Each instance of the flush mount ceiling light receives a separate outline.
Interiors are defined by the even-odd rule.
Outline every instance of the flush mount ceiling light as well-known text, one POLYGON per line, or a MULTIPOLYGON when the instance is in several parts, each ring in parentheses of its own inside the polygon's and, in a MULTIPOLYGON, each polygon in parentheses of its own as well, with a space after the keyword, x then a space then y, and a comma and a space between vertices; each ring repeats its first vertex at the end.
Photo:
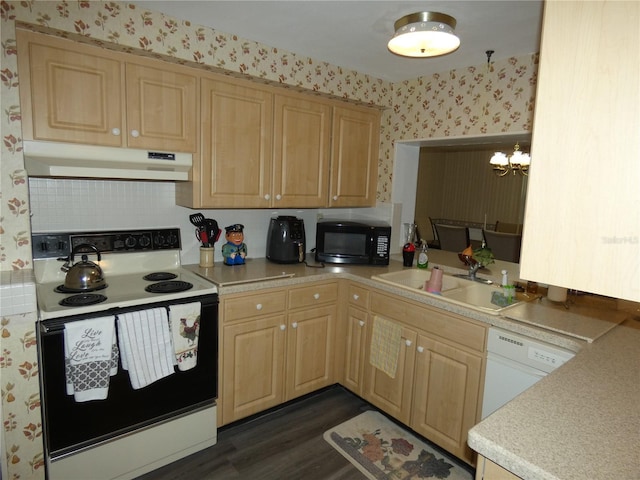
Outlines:
POLYGON ((516 143, 514 147, 514 151, 512 155, 508 156, 501 152, 495 152, 490 160, 490 164, 493 169, 495 174, 502 177, 511 172, 515 175, 517 170, 522 175, 527 176, 531 160, 530 155, 522 152, 520 149, 519 143, 516 143))
POLYGON ((398 55, 410 57, 432 57, 446 54, 458 49, 461 40, 453 33, 457 21, 452 17, 443 13, 433 12, 417 12, 403 17, 394 22, 395 34, 388 44, 388 49, 398 55))

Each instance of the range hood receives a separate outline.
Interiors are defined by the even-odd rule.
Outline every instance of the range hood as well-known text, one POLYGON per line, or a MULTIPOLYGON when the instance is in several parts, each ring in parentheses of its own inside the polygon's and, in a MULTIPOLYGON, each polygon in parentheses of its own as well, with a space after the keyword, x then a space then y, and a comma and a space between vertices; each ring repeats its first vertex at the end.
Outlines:
POLYGON ((192 154, 186 153, 163 152, 124 148, 68 144, 55 142, 23 141, 23 149, 25 166, 28 176, 39 177, 66 177, 155 180, 187 180, 192 166, 192 154))

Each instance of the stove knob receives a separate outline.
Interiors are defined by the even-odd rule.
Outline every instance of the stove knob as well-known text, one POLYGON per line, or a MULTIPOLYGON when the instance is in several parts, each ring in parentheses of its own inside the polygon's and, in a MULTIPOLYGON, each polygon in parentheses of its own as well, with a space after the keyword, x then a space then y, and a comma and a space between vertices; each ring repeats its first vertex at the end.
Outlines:
POLYGON ((167 242, 166 240, 167 247, 173 248, 178 247, 178 236, 174 233, 170 233, 167 237, 167 242))
POLYGON ((128 248, 133 248, 136 246, 137 242, 136 238, 132 236, 130 236, 125 239, 125 246, 128 248))
POLYGON ((151 243, 151 239, 148 236, 144 235, 140 238, 139 242, 140 246, 144 247, 142 248, 147 248, 149 247, 151 243))
POLYGON ((164 246, 165 242, 165 239, 163 235, 161 234, 157 234, 154 239, 154 242, 155 246, 160 248, 164 246))

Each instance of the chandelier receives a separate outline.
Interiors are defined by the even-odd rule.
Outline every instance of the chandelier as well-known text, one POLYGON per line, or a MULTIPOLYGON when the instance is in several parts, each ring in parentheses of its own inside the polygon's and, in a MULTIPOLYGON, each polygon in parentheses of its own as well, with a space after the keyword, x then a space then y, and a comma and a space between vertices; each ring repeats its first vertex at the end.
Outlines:
POLYGON ((500 177, 503 177, 511 172, 515 175, 517 170, 522 175, 527 176, 531 160, 530 155, 521 151, 518 141, 514 147, 514 151, 512 155, 508 156, 501 152, 495 152, 490 160, 490 164, 492 167, 495 174, 500 177))
POLYGON ((460 40, 454 33, 456 22, 455 18, 445 14, 436 12, 418 12, 402 17, 394 23, 395 34, 388 43, 388 48, 391 52, 401 56, 414 57, 432 57, 447 54, 457 49, 460 44, 460 40))

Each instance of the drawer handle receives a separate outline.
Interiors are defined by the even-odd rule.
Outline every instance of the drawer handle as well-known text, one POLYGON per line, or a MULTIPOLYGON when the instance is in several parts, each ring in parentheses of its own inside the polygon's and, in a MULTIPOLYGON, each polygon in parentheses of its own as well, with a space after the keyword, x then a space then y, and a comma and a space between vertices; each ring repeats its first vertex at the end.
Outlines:
POLYGON ((353 294, 353 299, 357 301, 360 298, 358 294, 353 294))
POLYGON ((294 328, 294 329, 298 327, 298 323, 297 322, 293 322, 292 324, 292 328, 294 328))
POLYGON ((318 300, 320 298, 320 294, 318 293, 316 293, 313 295, 314 299, 318 300))
POLYGON ((134 130, 131 131, 131 136, 135 138, 138 138, 140 135, 139 131, 134 129, 134 130))
POLYGON ((358 323, 360 327, 364 327, 365 326, 365 322, 361 320, 358 323))
POLYGON ((258 310, 262 310, 263 309, 263 305, 259 303, 259 304, 256 305, 256 309, 258 310))
POLYGON ((417 350, 419 353, 423 353, 424 352, 424 348, 423 346, 419 346, 418 345, 417 350))
POLYGON ((286 325, 282 324, 280 326, 280 330, 282 331, 286 330, 286 325))
POLYGON ((412 345, 412 341, 408 339, 405 340, 405 344, 408 348, 409 347, 412 345))

